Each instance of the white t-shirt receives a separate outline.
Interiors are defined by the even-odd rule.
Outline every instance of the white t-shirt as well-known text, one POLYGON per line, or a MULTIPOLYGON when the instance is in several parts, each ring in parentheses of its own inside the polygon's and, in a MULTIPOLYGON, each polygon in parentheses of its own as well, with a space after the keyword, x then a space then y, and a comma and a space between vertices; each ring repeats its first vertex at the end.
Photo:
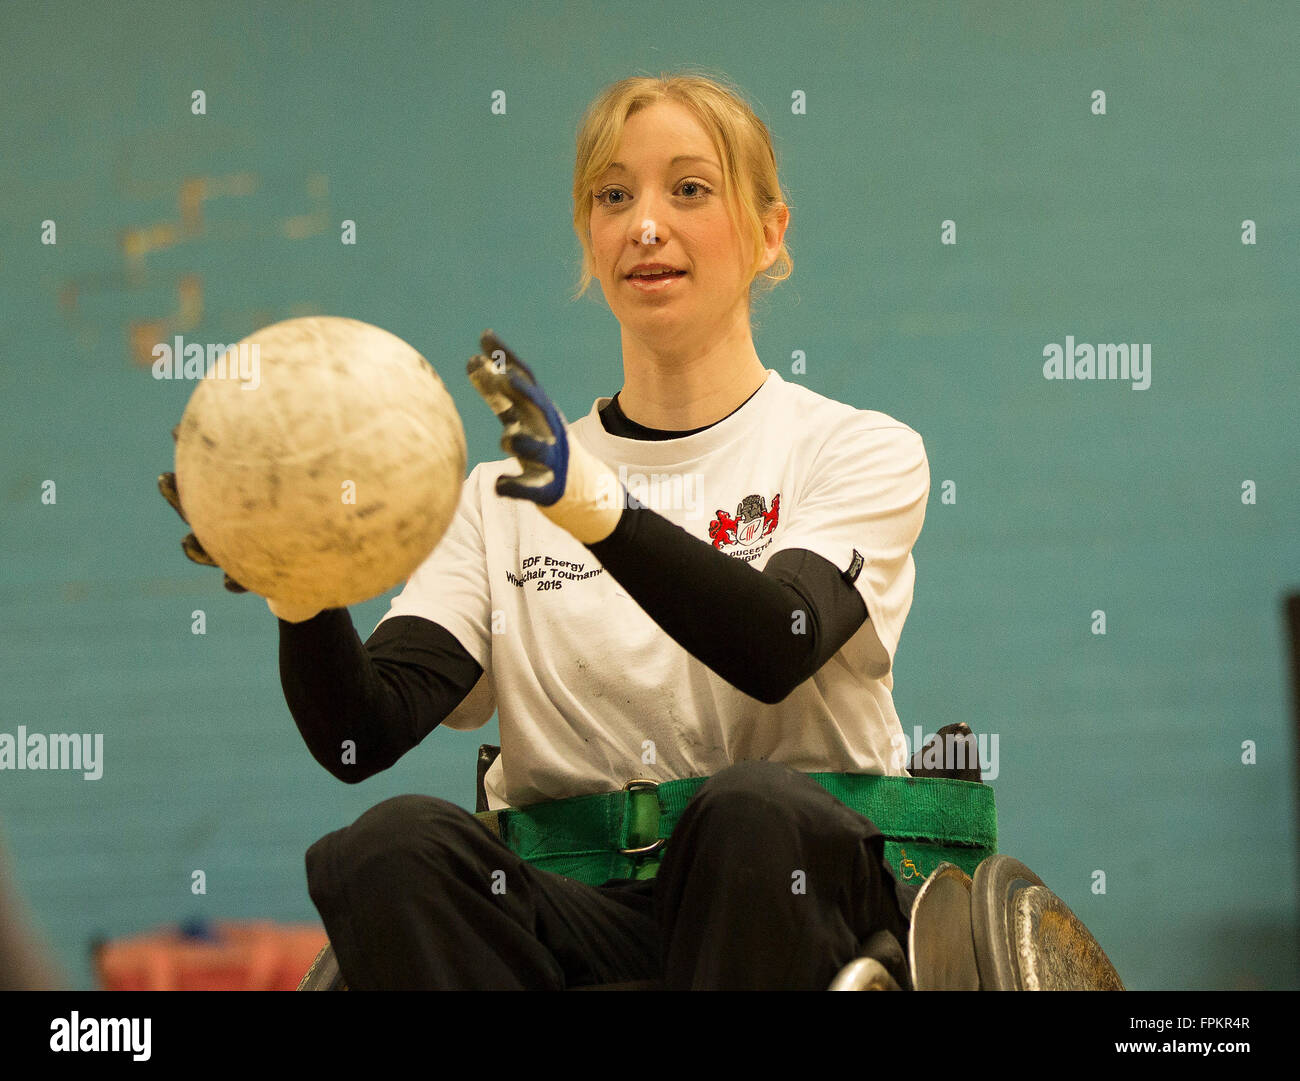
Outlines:
POLYGON ((567 432, 617 473, 631 495, 703 541, 760 569, 775 552, 793 547, 812 551, 845 571, 860 562, 856 583, 870 617, 847 644, 779 704, 763 704, 713 673, 661 630, 584 546, 528 502, 496 495, 495 477, 520 471, 515 458, 478 464, 466 479, 456 515, 444 539, 406 584, 383 619, 414 614, 444 626, 484 669, 484 677, 444 723, 461 731, 480 727, 499 709, 501 753, 484 781, 492 809, 619 789, 635 776, 662 781, 713 774, 740 760, 771 759, 803 771, 905 775, 902 730, 892 699, 892 663, 913 595, 915 572, 911 551, 923 524, 930 483, 923 439, 908 426, 884 414, 832 401, 771 371, 758 391, 732 415, 692 436, 649 442, 606 433, 597 413, 610 399, 601 397, 567 432))

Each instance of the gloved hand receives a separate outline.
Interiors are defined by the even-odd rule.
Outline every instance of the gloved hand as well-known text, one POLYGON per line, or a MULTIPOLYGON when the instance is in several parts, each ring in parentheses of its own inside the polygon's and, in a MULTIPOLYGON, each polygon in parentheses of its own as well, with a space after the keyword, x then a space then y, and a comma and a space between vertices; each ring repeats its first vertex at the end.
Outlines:
POLYGON ((531 370, 510 351, 490 329, 483 332, 480 343, 483 353, 470 359, 467 368, 471 382, 505 426, 500 446, 519 460, 523 473, 498 477, 495 488, 499 495, 533 501, 545 516, 584 543, 591 544, 609 537, 617 525, 627 498, 615 472, 567 436, 565 419, 536 381, 531 370))
MULTIPOLYGON (((188 527, 189 523, 181 504, 174 472, 167 472, 159 475, 158 486, 161 493, 188 527)), ((290 605, 282 604, 266 597, 267 605, 275 616, 288 622, 303 622, 317 615, 320 609, 308 610, 290 605)), ((195 534, 191 532, 182 539, 182 549, 188 558, 201 565, 217 567, 217 563, 204 549, 195 534)), ((236 593, 250 592, 223 570, 223 584, 227 590, 236 593)), ((173 442, 178 438, 179 424, 172 429, 173 442)))

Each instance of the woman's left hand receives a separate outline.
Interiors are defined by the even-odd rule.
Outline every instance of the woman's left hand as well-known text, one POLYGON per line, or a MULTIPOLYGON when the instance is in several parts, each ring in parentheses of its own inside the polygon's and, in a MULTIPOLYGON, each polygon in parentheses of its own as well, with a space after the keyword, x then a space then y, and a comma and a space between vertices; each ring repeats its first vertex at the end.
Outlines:
POLYGON ((544 515, 588 545, 607 538, 618 523, 625 501, 623 489, 613 471, 568 437, 566 421, 525 364, 517 358, 491 330, 485 330, 479 343, 483 352, 469 360, 467 370, 472 384, 505 426, 500 446, 520 461, 522 473, 497 477, 496 490, 499 495, 535 502, 544 515))

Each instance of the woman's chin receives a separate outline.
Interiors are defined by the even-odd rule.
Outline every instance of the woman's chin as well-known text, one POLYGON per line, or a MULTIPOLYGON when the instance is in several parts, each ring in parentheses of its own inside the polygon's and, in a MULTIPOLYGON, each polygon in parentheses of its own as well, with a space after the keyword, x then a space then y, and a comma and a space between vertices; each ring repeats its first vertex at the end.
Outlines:
POLYGON ((662 308, 633 307, 617 314, 620 324, 640 336, 652 337, 658 342, 669 344, 680 338, 690 338, 695 321, 681 312, 662 308))

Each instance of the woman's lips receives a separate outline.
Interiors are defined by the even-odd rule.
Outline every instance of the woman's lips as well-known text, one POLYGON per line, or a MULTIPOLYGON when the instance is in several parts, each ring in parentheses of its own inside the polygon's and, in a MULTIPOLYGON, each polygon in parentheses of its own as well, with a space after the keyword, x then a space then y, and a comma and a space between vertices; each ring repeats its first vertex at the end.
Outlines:
POLYGON ((626 280, 635 288, 643 292, 657 292, 666 290, 675 282, 686 276, 684 271, 673 274, 667 274, 650 278, 630 277, 626 280))

